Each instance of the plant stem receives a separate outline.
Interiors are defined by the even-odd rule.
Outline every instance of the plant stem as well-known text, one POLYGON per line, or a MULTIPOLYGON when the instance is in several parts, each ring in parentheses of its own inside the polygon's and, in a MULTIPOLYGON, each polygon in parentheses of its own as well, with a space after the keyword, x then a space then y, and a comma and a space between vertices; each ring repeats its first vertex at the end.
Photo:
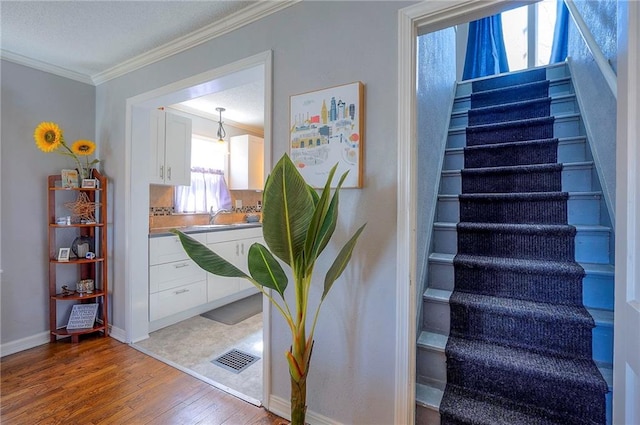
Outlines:
POLYGON ((305 425, 306 407, 306 380, 307 374, 305 370, 305 373, 298 382, 291 376, 291 425, 305 425))

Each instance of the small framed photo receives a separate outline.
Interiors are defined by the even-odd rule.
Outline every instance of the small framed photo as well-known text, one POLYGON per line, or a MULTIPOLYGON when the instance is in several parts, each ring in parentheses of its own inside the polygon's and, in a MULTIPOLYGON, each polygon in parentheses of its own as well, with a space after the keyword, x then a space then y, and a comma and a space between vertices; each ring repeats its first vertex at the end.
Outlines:
POLYGON ((95 189, 97 186, 97 179, 82 179, 82 183, 81 187, 84 188, 95 189))
POLYGON ((67 262, 69 261, 70 253, 70 248, 60 248, 59 251, 57 260, 60 262, 67 262))
POLYGON ((61 172, 62 188, 78 188, 78 174, 77 170, 67 169, 63 169, 61 172))

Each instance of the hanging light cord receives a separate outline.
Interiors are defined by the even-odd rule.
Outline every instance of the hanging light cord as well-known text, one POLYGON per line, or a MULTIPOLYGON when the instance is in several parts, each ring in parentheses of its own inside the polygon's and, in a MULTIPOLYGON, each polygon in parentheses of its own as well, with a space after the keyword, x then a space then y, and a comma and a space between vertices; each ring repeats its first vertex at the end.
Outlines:
POLYGON ((219 115, 220 117, 218 122, 219 126, 217 132, 218 141, 220 142, 224 142, 224 138, 226 137, 226 132, 223 127, 222 116, 222 112, 225 111, 225 108, 218 107, 216 110, 219 111, 219 115))

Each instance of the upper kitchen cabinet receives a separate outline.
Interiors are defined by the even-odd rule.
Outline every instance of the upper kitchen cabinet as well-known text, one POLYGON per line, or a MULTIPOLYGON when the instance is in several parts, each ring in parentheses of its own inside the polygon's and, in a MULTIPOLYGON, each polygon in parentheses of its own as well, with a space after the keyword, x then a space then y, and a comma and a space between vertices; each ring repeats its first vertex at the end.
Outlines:
POLYGON ((250 135, 242 135, 230 137, 229 159, 230 163, 229 168, 229 190, 263 190, 264 182, 264 142, 263 138, 250 135))
POLYGON ((166 185, 190 185, 192 123, 190 119, 160 110, 153 110, 151 114, 151 168, 150 183, 166 185))

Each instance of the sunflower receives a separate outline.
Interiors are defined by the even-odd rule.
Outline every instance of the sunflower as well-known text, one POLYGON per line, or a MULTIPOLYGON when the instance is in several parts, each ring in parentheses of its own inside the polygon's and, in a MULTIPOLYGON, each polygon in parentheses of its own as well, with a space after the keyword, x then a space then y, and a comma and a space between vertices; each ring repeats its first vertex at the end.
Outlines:
POLYGON ((89 140, 76 140, 71 147, 72 152, 77 155, 86 156, 90 155, 94 152, 96 147, 95 143, 89 140))
POLYGON ((34 132, 34 137, 37 147, 44 152, 53 152, 59 147, 64 144, 63 133, 62 129, 56 124, 52 122, 41 122, 36 128, 34 132))

